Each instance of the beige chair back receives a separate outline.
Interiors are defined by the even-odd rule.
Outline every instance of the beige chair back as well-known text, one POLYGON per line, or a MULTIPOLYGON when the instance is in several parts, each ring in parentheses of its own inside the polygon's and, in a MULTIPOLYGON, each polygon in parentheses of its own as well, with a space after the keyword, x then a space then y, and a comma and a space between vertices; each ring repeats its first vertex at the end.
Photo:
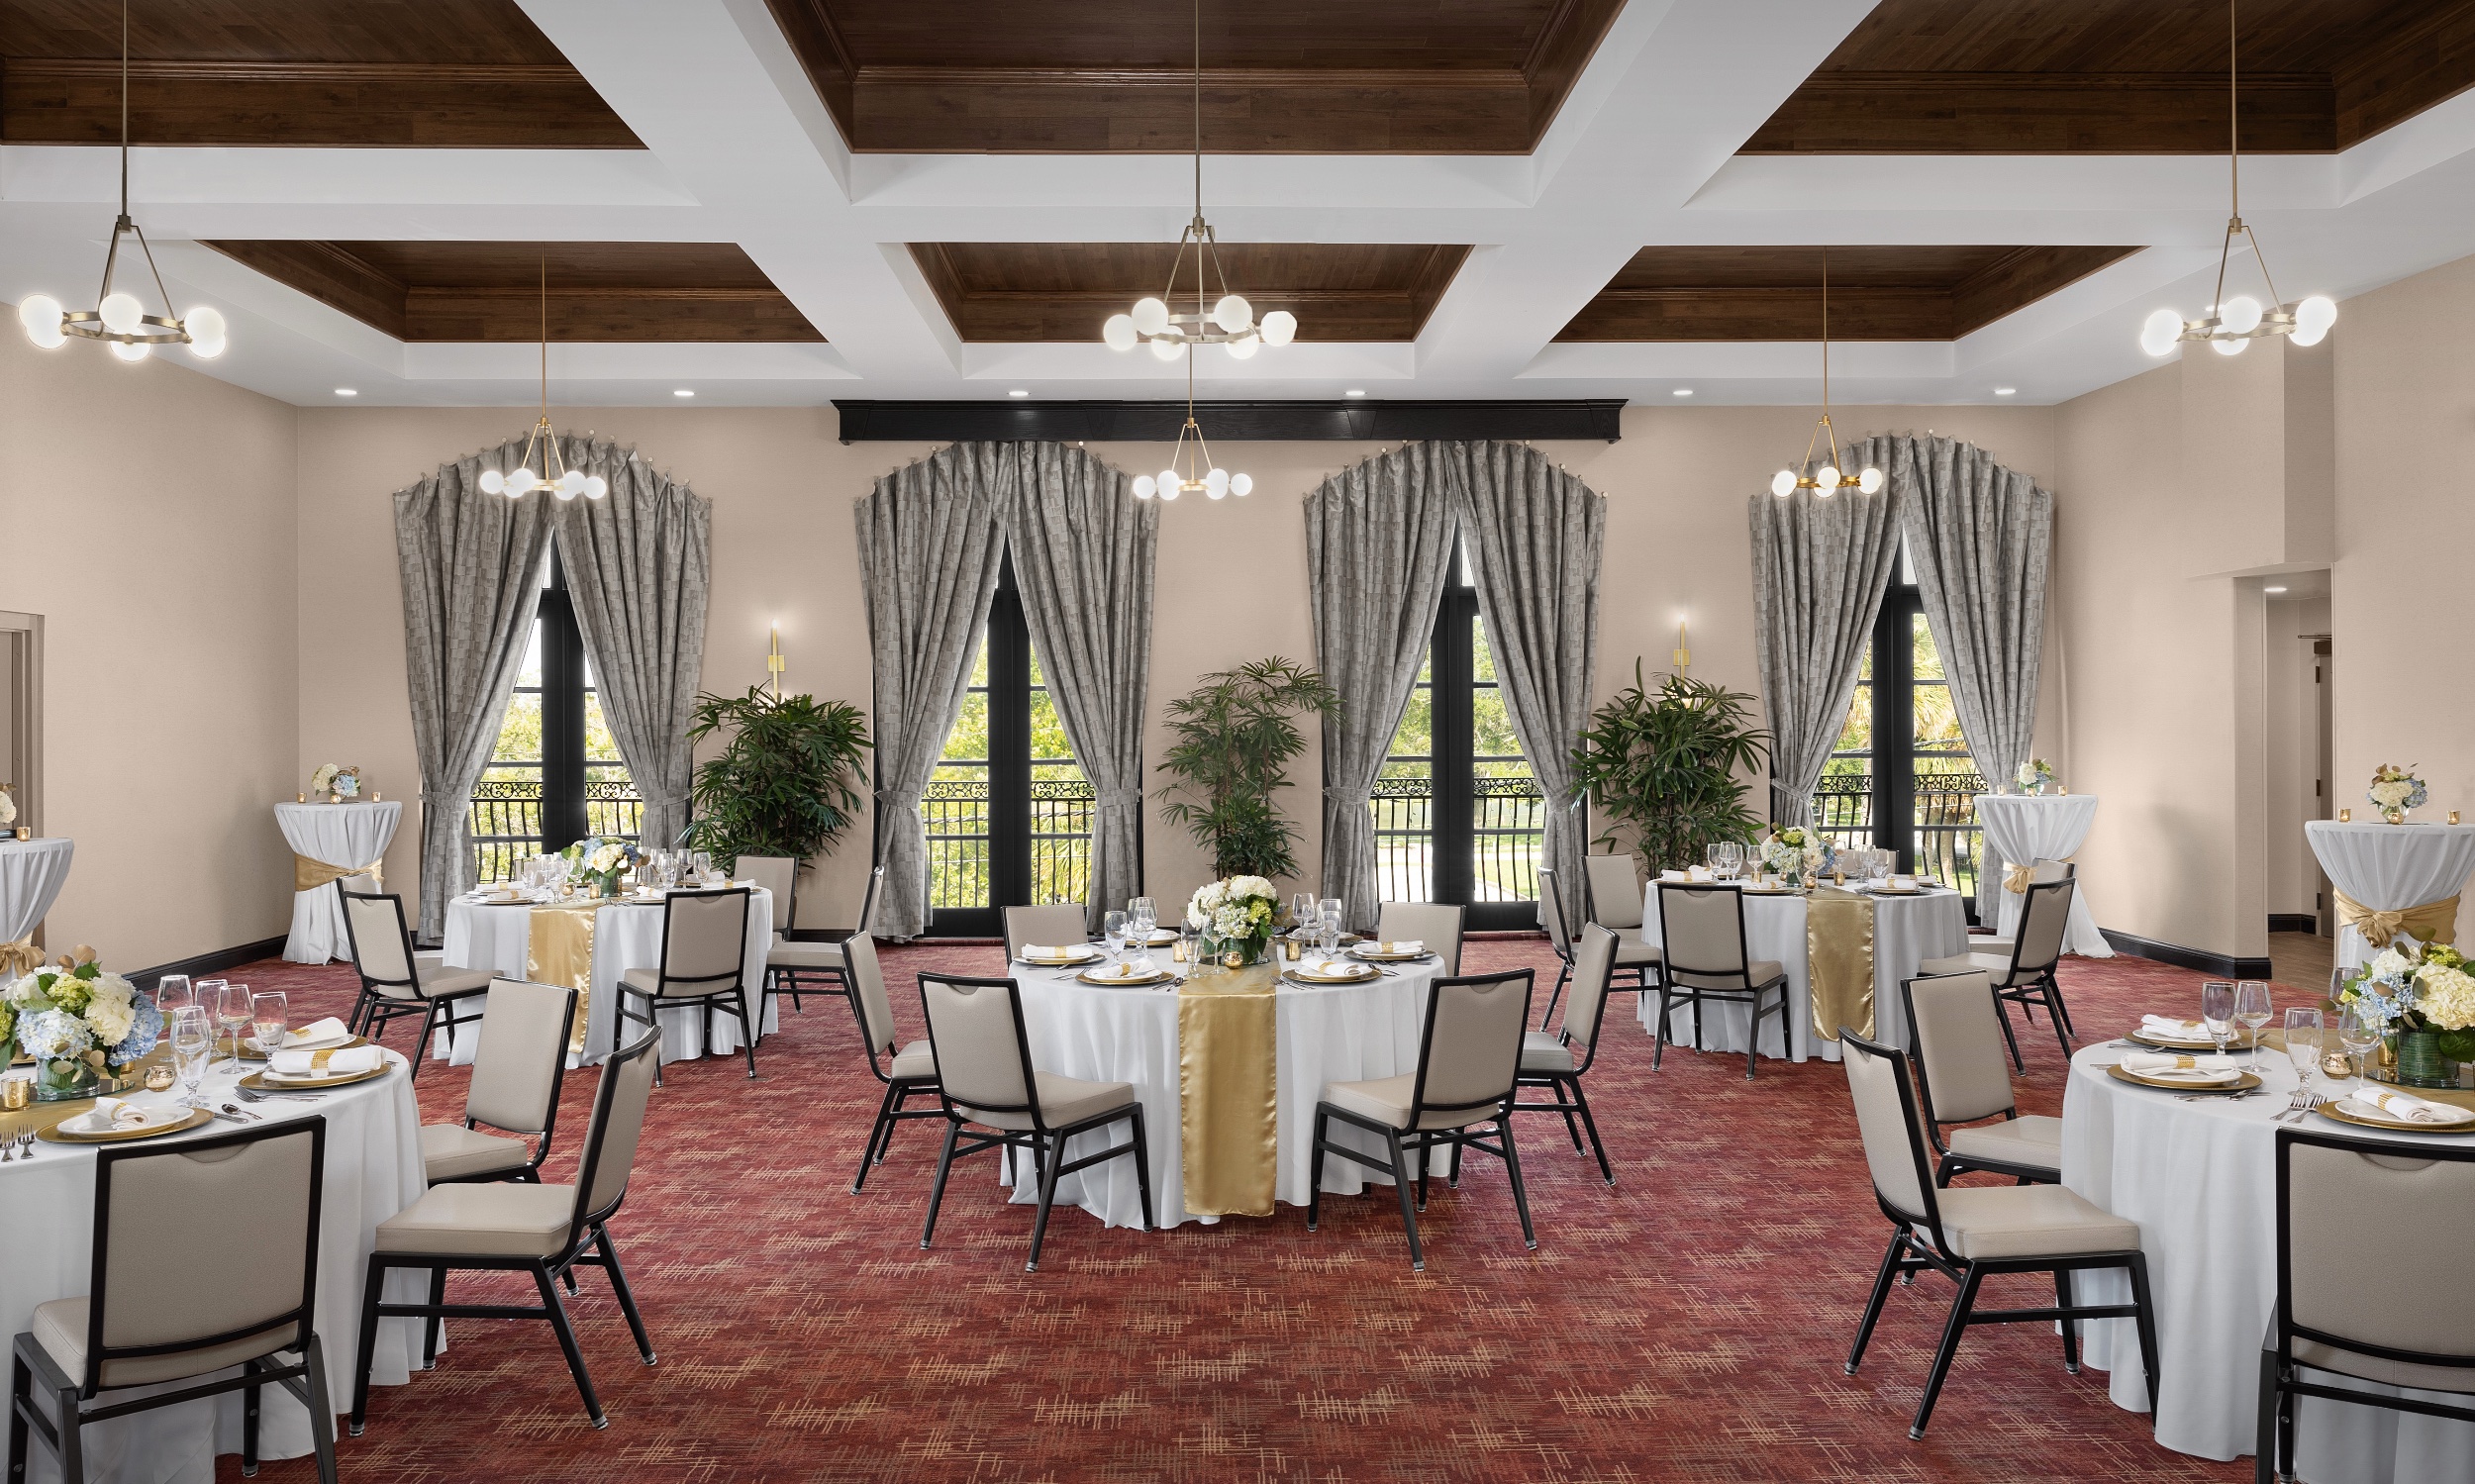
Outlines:
POLYGON ((1997 1002, 1991 979, 1982 970, 1911 979, 1902 984, 1919 1064, 1926 1115, 1935 1123, 1966 1123, 2011 1111, 2017 1103, 2010 1077, 1997 1002))
POLYGON ((1662 954, 1670 979, 1703 987, 1741 987, 1747 968, 1740 890, 1732 886, 1661 881, 1656 888, 1660 914, 1662 954))
POLYGON ((2059 960, 2077 882, 2068 877, 2052 882, 2032 883, 2028 889, 2016 942, 2013 976, 2015 980, 2043 972, 2059 960))
POLYGON ((1585 854, 1591 920, 1614 930, 1636 929, 1643 925, 1643 895, 1633 854, 1585 854))
POLYGON ((1437 955, 1443 976, 1459 974, 1464 908, 1455 904, 1388 902, 1381 906, 1376 937, 1386 941, 1419 940, 1437 955))
POLYGON ((1015 906, 1004 909, 1004 932, 1008 959, 1020 958, 1025 944, 1073 946, 1086 942, 1089 937, 1086 909, 1079 905, 1044 905, 1040 906, 1015 906))
POLYGON ((1012 979, 977 979, 924 972, 920 976, 920 989, 941 1091, 949 1106, 993 1112, 1018 1112, 1031 1110, 1033 1081, 1020 1023, 1018 988, 1012 979))
POLYGON ((1842 1026, 1840 1035, 1845 1068, 1866 1160, 1878 1198, 1899 1220, 1931 1227, 1938 1245, 1938 1213, 1933 1204, 1926 1154, 1904 1053, 1857 1037, 1842 1026))
POLYGON ((662 993, 692 995, 720 992, 739 984, 743 972, 747 920, 752 891, 745 888, 707 892, 673 891, 664 900, 665 919, 661 958, 662 993))
POLYGON ((147 1385, 198 1375, 304 1342, 312 1327, 326 1134, 325 1117, 316 1115, 174 1144, 100 1150, 96 1170, 94 1232, 99 1260, 90 1295, 86 1385, 147 1385), (180 1345, 194 1353, 113 1358, 111 1351, 180 1345), (214 1258, 207 1269, 176 1254, 196 1255, 200 1235, 207 1234, 214 1258))
POLYGON ((586 1225, 607 1220, 624 1198, 641 1141, 645 1115, 659 1060, 659 1032, 648 1031, 603 1063, 577 1181, 578 1201, 570 1244, 581 1242, 586 1225))
POLYGON ((1540 867, 1536 872, 1538 913, 1540 926, 1557 955, 1570 962, 1575 940, 1567 923, 1560 896, 1558 872, 1548 867, 1540 867))
POLYGON ((365 982, 394 998, 418 998, 418 977, 400 899, 397 895, 358 893, 344 889, 341 881, 337 884, 355 966, 365 982))
POLYGON ((742 854, 738 857, 736 874, 769 893, 773 904, 773 926, 777 932, 788 931, 793 925, 798 861, 788 857, 742 854))
POLYGON ((1571 1041, 1586 1047, 1594 1043, 1612 975, 1619 941, 1617 935, 1601 925, 1593 924, 1585 928, 1574 951, 1571 995, 1566 1004, 1562 1029, 1571 1041))
POLYGON ((860 932, 842 943, 846 978, 856 991, 862 1025, 871 1054, 897 1050, 897 1034, 879 960, 872 937, 860 932))
MULTIPOLYGON (((2461 1272, 2469 1252, 2467 1219, 2475 1209, 2475 1149, 2425 1150, 2330 1136, 2282 1131, 2279 1137, 2281 1228, 2279 1281, 2289 1324, 2348 1349, 2370 1346, 2436 1357, 2475 1358, 2475 1290, 2459 1281, 2417 1282, 2407 1276, 2461 1272), (2376 1244, 2377 1261, 2367 1256, 2366 1241, 2376 1244)), ((2475 1366, 2467 1368, 2454 1391, 2475 1391, 2475 1366)))
POLYGON ((1470 978, 1443 977, 1434 981, 1416 1091, 1422 1126, 1433 1127, 1478 1121, 1514 1092, 1533 986, 1532 970, 1521 969, 1470 978))
POLYGON ((2047 883, 2075 878, 2076 865, 2068 860, 2040 858, 2031 865, 2031 883, 2047 883))
POLYGON ((553 1122, 569 1044, 576 995, 575 989, 498 978, 491 983, 482 1017, 480 1042, 474 1056, 466 1106, 468 1118, 513 1133, 546 1136, 553 1122))

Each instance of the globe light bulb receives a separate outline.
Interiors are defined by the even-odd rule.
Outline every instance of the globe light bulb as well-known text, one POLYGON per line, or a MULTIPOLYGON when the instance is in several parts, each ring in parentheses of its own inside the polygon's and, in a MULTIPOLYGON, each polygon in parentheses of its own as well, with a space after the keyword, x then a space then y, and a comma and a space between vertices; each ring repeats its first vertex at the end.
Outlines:
POLYGON ((482 471, 477 484, 483 493, 494 495, 505 493, 507 482, 503 472, 493 469, 482 471))
POLYGON ((1132 482, 1133 493, 1138 500, 1151 500, 1155 494, 1156 482, 1154 476, 1145 474, 1136 476, 1132 482))
POLYGON ((2182 335, 2184 322, 2179 312, 2169 308, 2162 308, 2155 311, 2144 321, 2139 340, 2140 348, 2151 356, 2163 356, 2172 350, 2182 335))
POLYGON ((2225 302, 2219 309, 2221 328, 2229 335, 2246 336, 2260 325, 2263 311, 2258 301, 2246 295, 2238 295, 2225 302))
POLYGON ((2222 355, 2230 356, 2240 354, 2250 343, 2247 339, 2231 339, 2229 340, 2212 340, 2210 343, 2215 350, 2222 355))
POLYGON ((583 491, 586 498, 596 501, 603 498, 609 493, 606 478, 595 474, 586 479, 583 491))
POLYGON ((1296 334, 1297 322, 1293 314, 1284 310, 1276 310, 1262 317, 1259 328, 1263 344, 1273 346, 1281 346, 1291 344, 1296 334))
POLYGON ((1242 498, 1251 492, 1252 484, 1250 475, 1240 472, 1231 476, 1229 488, 1231 494, 1242 498))
POLYGON ((1130 315, 1121 313, 1110 317, 1104 324, 1102 336, 1105 344, 1115 350, 1123 351, 1133 348, 1139 339, 1134 320, 1130 315))
POLYGON ((1869 494, 1878 491, 1883 483, 1883 476, 1880 470, 1868 467, 1860 473, 1858 487, 1860 492, 1869 494))
POLYGON ((62 328, 63 308, 58 302, 50 295, 36 294, 26 298, 19 304, 19 317, 32 342, 41 348, 55 348, 64 343, 66 336, 62 328))
POLYGON ((1770 487, 1774 496, 1785 497, 1793 493, 1797 485, 1797 477, 1792 471, 1783 468, 1775 474, 1770 487))
POLYGON ((1813 477, 1819 494, 1827 495, 1838 488, 1839 472, 1833 465, 1826 464, 1817 469, 1813 477))
POLYGON ((191 352, 203 358, 215 358, 226 348, 226 321, 219 311, 209 306, 202 306, 193 309, 183 321, 184 328, 189 336, 191 352))
POLYGON ((107 329, 119 334, 132 334, 139 330, 143 322, 143 308, 135 297, 125 292, 116 292, 105 297, 99 307, 100 317, 107 329))
POLYGON ((1252 323, 1251 306, 1243 297, 1230 292, 1215 303, 1211 312, 1213 322, 1224 332, 1235 335, 1245 331, 1252 323))
POLYGON ((1135 330, 1145 336, 1159 335, 1169 328, 1169 312, 1165 302, 1155 297, 1145 297, 1135 304, 1130 319, 1135 330))
POLYGON ((1166 362, 1173 362, 1183 354, 1185 348, 1183 343, 1173 340, 1159 339, 1148 342, 1151 351, 1156 359, 1166 362))
POLYGON ((2295 345, 2306 347, 2319 344, 2333 325, 2337 316, 2337 307, 2328 297, 2316 295, 2305 299, 2298 304, 2295 313, 2296 327, 2290 338, 2295 345))
POLYGON ((580 470, 569 468, 563 471, 556 483, 556 494, 560 500, 570 500, 583 493, 586 485, 586 477, 580 470))
POLYGON ((1206 491, 1210 499, 1217 501, 1225 498, 1229 491, 1231 481, 1227 471, 1217 466, 1210 470, 1204 481, 1206 491))
POLYGON ((1241 360, 1250 359, 1260 347, 1260 337, 1250 336, 1243 339, 1230 341, 1225 343, 1225 347, 1232 358, 1241 360))
POLYGON ((139 362, 148 359, 151 351, 151 346, 146 343, 113 342, 111 347, 114 354, 126 362, 139 362))
POLYGON ((1163 469, 1156 477, 1156 494, 1162 501, 1174 501, 1181 491, 1181 479, 1174 469, 1163 469))
POLYGON ((522 496, 539 486, 542 481, 529 467, 521 467, 506 476, 505 491, 511 496, 522 496))

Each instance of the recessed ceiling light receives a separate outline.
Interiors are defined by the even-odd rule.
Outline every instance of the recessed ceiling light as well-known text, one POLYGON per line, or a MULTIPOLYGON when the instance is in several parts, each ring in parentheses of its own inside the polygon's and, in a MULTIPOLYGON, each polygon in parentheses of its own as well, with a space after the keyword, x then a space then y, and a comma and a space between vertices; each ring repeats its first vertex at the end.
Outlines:
POLYGON ((1673 396, 1679 398, 1689 398, 1695 394, 1693 388, 1676 388, 1671 391, 1673 396))
POLYGON ((2268 586, 2263 588, 2263 593, 2273 595, 2286 593, 2289 589, 2284 586, 2268 586))
POLYGON ((1030 390, 1018 388, 1009 390, 1008 394, 1010 398, 1027 398, 1031 396, 1030 390))
POLYGON ((688 388, 679 388, 674 390, 674 397, 685 399, 692 398, 696 395, 695 390, 688 388))
POLYGON ((1344 393, 1345 396, 1351 398, 1363 398, 1367 393, 1362 389, 1347 389, 1344 393))
POLYGON ((357 395, 356 389, 347 387, 340 387, 335 389, 335 396, 350 398, 357 395))
POLYGON ((2016 395, 2017 387, 1996 387, 1993 394, 1999 397, 2008 397, 2016 395))

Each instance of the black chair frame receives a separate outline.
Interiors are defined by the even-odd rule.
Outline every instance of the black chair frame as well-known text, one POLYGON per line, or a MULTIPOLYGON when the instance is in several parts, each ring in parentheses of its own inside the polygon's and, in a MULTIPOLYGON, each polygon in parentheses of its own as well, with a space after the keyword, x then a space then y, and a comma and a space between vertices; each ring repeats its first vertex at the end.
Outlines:
MULTIPOLYGON (((1964 1155, 1952 1151, 1945 1142, 1941 1123, 1934 1113, 1929 1072, 1921 1054, 1913 1060, 1918 1093, 1926 1128, 1937 1158, 1934 1185, 1945 1188, 1956 1174, 1975 1171, 2013 1178, 2018 1184, 2058 1183, 2055 1172, 2040 1166, 2023 1165, 1976 1155, 1964 1155)), ((1921 980, 1946 976, 1922 975, 1901 981, 1901 994, 1912 1040, 1918 1024, 1912 986, 1921 980)), ((2001 1113, 2004 1121, 2016 1120, 2020 1115, 2016 1106, 2001 1113)), ((1998 1021, 2003 1015, 1998 998, 1996 1008, 1998 1021)))
POLYGON ((324 1116, 314 1115, 161 1146, 98 1150, 95 1184, 97 1194, 90 1272, 93 1276, 83 1376, 70 1378, 30 1332, 17 1335, 13 1348, 8 1479, 15 1484, 28 1478, 31 1437, 40 1436, 58 1462, 64 1484, 83 1484, 82 1426, 231 1392, 244 1391, 243 1473, 256 1475, 262 1388, 277 1385, 309 1409, 320 1484, 337 1484, 337 1458, 323 1348, 313 1323, 327 1124, 324 1116), (270 1322, 195 1340, 145 1346, 107 1346, 103 1340, 109 1244, 109 1189, 116 1165, 127 1159, 196 1154, 300 1134, 306 1124, 312 1139, 311 1182, 301 1304, 270 1322), (240 1375, 196 1381, 123 1401, 89 1405, 102 1392, 101 1369, 109 1361, 146 1358, 237 1340, 288 1323, 298 1325, 300 1361, 285 1364, 271 1355, 243 1362, 240 1375), (45 1417, 34 1401, 37 1388, 51 1395, 57 1421, 45 1417))
MULTIPOLYGON (((658 1033, 658 1016, 662 1010, 694 1006, 703 1009, 703 1040, 708 1048, 713 1042, 714 1018, 718 1011, 739 1021, 749 1079, 757 1077, 755 1053, 759 1020, 750 1013, 745 976, 748 899, 752 898, 751 888, 740 887, 718 891, 666 892, 663 904, 664 920, 657 994, 649 994, 621 982, 617 986, 622 1023, 643 1025, 648 1033, 658 1033), (731 969, 724 973, 692 977, 669 974, 670 919, 674 904, 683 898, 710 900, 734 896, 742 899, 739 950, 731 969), (679 994, 668 993, 670 984, 720 984, 711 990, 679 994), (640 1001, 644 1007, 641 1015, 636 1008, 640 1001)), ((661 1085, 661 1072, 657 1063, 654 1083, 661 1085)))
MULTIPOLYGON (((600 1267, 607 1274, 644 1365, 653 1366, 657 1358, 606 1225, 624 1203, 626 1186, 602 1209, 589 1212, 579 1209, 558 1253, 545 1257, 374 1251, 368 1261, 360 1319, 353 1404, 347 1425, 350 1436, 363 1435, 379 1319, 405 1317, 426 1319, 423 1369, 434 1368, 444 1319, 546 1319, 552 1327, 594 1429, 608 1425, 554 1278, 571 1280, 574 1266, 600 1267), (542 1301, 538 1307, 446 1303, 446 1278, 449 1270, 499 1270, 531 1273, 542 1301), (387 1275, 397 1269, 427 1269, 431 1275, 430 1300, 425 1304, 389 1303, 381 1298, 387 1275)), ((617 1091, 617 1069, 636 1058, 658 1054, 657 1031, 614 1053, 602 1066, 588 1140, 574 1182, 580 1200, 592 1186, 603 1158, 608 1111, 617 1091)))
MULTIPOLYGON (((1517 1074, 1515 1100, 1511 1105, 1512 1112, 1560 1112, 1576 1152, 1583 1152, 1582 1135, 1586 1128, 1590 1152, 1594 1152, 1606 1184, 1612 1188, 1617 1181, 1579 1079, 1592 1065, 1603 1028, 1608 993, 1612 992, 1612 982, 1599 995, 1597 1017, 1588 1029, 1590 1038, 1581 1060, 1569 1071, 1521 1071, 1517 1074), (1519 1089, 1526 1087, 1543 1089, 1555 1098, 1549 1102, 1520 1102, 1519 1089)), ((1567 1025, 1559 1032, 1558 1042, 1569 1046, 1571 1027, 1567 1025)), ((1611 963, 1609 975, 1611 982, 1616 968, 1611 963)), ((1454 1156, 1457 1174, 1457 1147, 1454 1156)), ((1598 931, 1614 933, 1602 927, 1598 931)))
MULTIPOLYGON (((1527 1199, 1511 1119, 1520 1086, 1519 1078, 1501 1099, 1462 1104, 1429 1102, 1426 1092, 1439 994, 1429 993, 1407 1128, 1396 1128, 1319 1099, 1313 1133, 1308 1230, 1316 1231, 1320 1220, 1321 1182, 1327 1152, 1391 1178, 1398 1195, 1414 1271, 1423 1271, 1426 1263, 1416 1214, 1428 1207, 1432 1149, 1439 1145, 1451 1148, 1447 1185, 1457 1189, 1461 1150, 1474 1147, 1504 1160, 1528 1249, 1536 1250, 1537 1240, 1527 1199), (1384 1138, 1386 1156, 1374 1156, 1328 1138, 1329 1126, 1334 1119, 1384 1138), (1428 1112, 1461 1113, 1494 1107, 1496 1117, 1456 1129, 1420 1129, 1428 1112), (1497 1142, 1471 1130, 1488 1121, 1496 1127, 1497 1142), (1414 1200, 1410 1158, 1416 1159, 1414 1200)), ((1534 994, 1534 971, 1522 968, 1488 974, 1437 978, 1433 987, 1524 982, 1523 1027, 1528 1025, 1529 1003, 1534 994)))
POLYGON ((334 885, 339 898, 392 903, 406 965, 412 966, 413 979, 405 981, 377 978, 366 972, 348 906, 342 913, 361 989, 347 1028, 373 1041, 382 1041, 385 1029, 397 1020, 421 1016, 421 1034, 410 1057, 410 1076, 416 1080, 429 1051, 434 1032, 445 1028, 451 1059, 458 1026, 480 1024, 481 1014, 458 1015, 458 1008, 486 994, 487 987, 433 998, 422 991, 414 945, 398 895, 379 893, 355 893, 345 890, 341 877, 334 885), (402 996, 383 994, 379 986, 393 986, 407 992, 402 996))
POLYGON ((848 985, 848 996, 872 1072, 886 1089, 849 1192, 859 1195, 871 1165, 881 1164, 889 1149, 898 1122, 908 1120, 942 1120, 948 1117, 944 1106, 914 1108, 905 1107, 910 1098, 934 1096, 938 1087, 938 1078, 893 1077, 878 1059, 855 981, 848 985))
MULTIPOLYGON (((1040 1185, 1027 1272, 1037 1272, 1057 1182, 1063 1176, 1132 1152, 1136 1162, 1144 1232, 1155 1230, 1143 1110, 1138 1100, 1069 1124, 1048 1126, 1039 1105, 1037 1076, 1030 1052, 1018 982, 1010 977, 991 978, 922 971, 924 1012, 926 983, 931 980, 959 987, 1002 991, 1008 999, 1027 1103, 1014 1105, 972 1104, 982 1112, 1027 1114, 1034 1128, 1018 1132, 983 1126, 988 1132, 965 1132, 972 1121, 940 1082, 940 1113, 948 1123, 921 1237, 921 1248, 929 1249, 952 1163, 957 1158, 992 1149, 1004 1149, 1010 1192, 1013 1152, 1019 1148, 1031 1154, 1040 1185), (1068 1138, 1131 1119, 1131 1139, 1071 1160, 1063 1158, 1068 1138)), ((932 1051, 936 1043, 935 1018, 927 1019, 932 1051)))
MULTIPOLYGON (((848 1000, 855 1014, 859 1011, 856 988, 851 982, 846 968, 789 966, 767 967, 764 995, 788 996, 796 1013, 804 1013, 803 995, 807 993, 833 994, 848 1000)), ((838 944, 872 928, 873 910, 883 878, 883 865, 872 866, 857 926, 851 929, 801 930, 809 935, 786 942, 838 944)), ((786 911, 784 921, 791 919, 786 911)))
POLYGON ((1746 1004, 1750 1009, 1747 1036, 1745 1080, 1754 1080, 1760 1025, 1765 1017, 1775 1013, 1779 1021, 1783 1058, 1792 1055, 1789 981, 1783 969, 1779 977, 1757 985, 1752 982, 1749 970, 1751 960, 1745 937, 1740 887, 1732 883, 1686 883, 1663 881, 1657 884, 1661 922, 1661 939, 1668 956, 1658 986, 1659 1001, 1652 1070, 1660 1068, 1676 1002, 1680 1001, 1691 1008, 1695 1018, 1694 1050, 1703 1050, 1704 1001, 1746 1004), (1738 962, 1746 968, 1707 970, 1681 967, 1674 961, 1672 937, 1665 929, 1665 896, 1671 889, 1699 894, 1725 890, 1737 893, 1738 962), (1742 986, 1707 987, 1678 982, 1678 974, 1691 974, 1706 978, 1736 977, 1742 986), (1763 999, 1775 987, 1777 1003, 1765 1009, 1763 999))
MULTIPOLYGON (((1609 992, 1631 992, 1645 995, 1659 988, 1660 971, 1655 973, 1651 965, 1619 963, 1614 967, 1609 992), (1616 979, 1630 974, 1634 982, 1629 984, 1619 983, 1616 979)), ((1585 926, 1598 924, 1595 892, 1586 860, 1581 874, 1584 893, 1585 926)), ((1552 1018, 1558 995, 1551 991, 1549 1003, 1541 1018, 1541 1027, 1552 1018)), ((1609 929, 1618 934, 1621 940, 1624 929, 1609 929)), ((1558 989, 1562 987, 1563 979, 1559 976, 1558 989)), ((1570 966, 1569 949, 1565 965, 1570 966)))
MULTIPOLYGON (((2028 983, 1996 988, 1997 1006, 2017 1072, 2026 1069, 2005 1006, 2019 1004, 2028 1023, 2032 1027, 2035 1004, 2045 1005, 2067 1062, 2072 1054, 2076 1031, 2060 992, 2054 964, 2048 964, 2028 983)), ((2030 883, 2025 895, 2020 926, 2024 930, 2039 893, 2069 893, 2076 890, 2075 877, 2069 876, 2054 881, 2030 883)), ((2013 934, 2011 963, 2004 976, 2006 984, 2019 979, 2021 953, 2026 938, 2025 930, 2013 934)), ((2065 903, 2066 924, 2069 908, 2065 903)))
MULTIPOLYGON (((540 1184, 540 1169, 545 1161, 554 1134, 567 1057, 563 1048, 553 1066, 544 1121, 528 1162, 522 1166, 444 1177, 430 1184, 518 1182, 540 1184)), ((565 987, 566 1007, 561 1023, 572 1027, 577 991, 565 987)), ((479 1122, 467 1113, 462 1121, 467 1130, 479 1128, 479 1122)), ((536 1137, 526 1131, 506 1130, 507 1134, 528 1138, 536 1137)))

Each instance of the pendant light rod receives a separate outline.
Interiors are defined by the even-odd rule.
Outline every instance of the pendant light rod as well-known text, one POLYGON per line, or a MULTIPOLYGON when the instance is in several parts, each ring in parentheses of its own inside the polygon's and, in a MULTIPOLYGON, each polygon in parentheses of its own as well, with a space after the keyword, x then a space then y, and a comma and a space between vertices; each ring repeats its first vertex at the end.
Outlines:
POLYGON ((1821 294, 1822 298, 1822 413, 1810 437, 1800 468, 1812 468, 1816 445, 1827 446, 1828 461, 1809 475, 1784 467, 1774 475, 1770 486, 1774 495, 1785 498, 1801 488, 1813 490, 1818 498, 1827 498, 1844 488, 1869 495, 1883 486, 1883 474, 1870 466, 1857 473, 1843 472, 1830 411, 1829 329, 1829 247, 1822 247, 1821 294))
POLYGON ((546 378, 547 335, 546 252, 540 257, 540 414, 513 472, 485 468, 477 482, 482 493, 517 498, 538 489, 545 489, 563 501, 582 495, 595 501, 609 492, 605 478, 564 465, 554 429, 547 415, 546 378), (543 449, 543 473, 536 476, 531 467, 536 446, 543 449))

